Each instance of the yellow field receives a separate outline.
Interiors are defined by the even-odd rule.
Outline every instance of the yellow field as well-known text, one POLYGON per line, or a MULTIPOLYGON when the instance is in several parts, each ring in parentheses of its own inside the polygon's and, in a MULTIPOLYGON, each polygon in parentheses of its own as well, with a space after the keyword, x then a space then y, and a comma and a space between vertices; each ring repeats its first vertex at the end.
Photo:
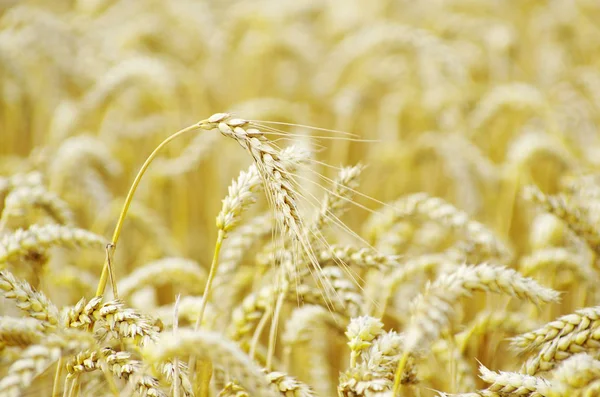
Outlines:
POLYGON ((209 0, 8 0, 0 1, 0 293, 0 397, 24 396, 377 397, 459 395, 465 397, 545 397, 600 396, 600 174, 600 2, 596 0, 259 0, 253 1, 209 0))

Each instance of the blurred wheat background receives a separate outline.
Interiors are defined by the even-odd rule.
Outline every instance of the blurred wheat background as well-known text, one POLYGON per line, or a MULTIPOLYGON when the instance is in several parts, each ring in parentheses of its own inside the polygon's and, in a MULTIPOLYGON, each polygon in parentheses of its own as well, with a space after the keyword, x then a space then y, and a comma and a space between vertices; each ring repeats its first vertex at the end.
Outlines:
POLYGON ((429 396, 464 393, 468 396, 600 396, 600 226, 600 2, 596 0, 309 0, 203 1, 181 0, 0 1, 0 291, 0 396, 346 396, 429 396), (131 183, 149 154, 168 136, 203 119, 202 127, 173 141, 160 152, 143 177, 125 219, 117 250, 106 250, 131 183), (274 185, 303 200, 298 217, 281 206, 263 166, 275 159, 275 178, 293 176, 295 183, 274 185), (307 163, 284 152, 291 142, 315 153, 307 163), (108 251, 113 273, 105 292, 97 288, 108 251), (208 296, 202 300, 214 255, 219 265, 208 296), (258 159, 254 151, 251 127, 261 130, 258 159), (294 219, 317 239, 295 232, 294 219), (265 140, 265 125, 282 130, 265 140))

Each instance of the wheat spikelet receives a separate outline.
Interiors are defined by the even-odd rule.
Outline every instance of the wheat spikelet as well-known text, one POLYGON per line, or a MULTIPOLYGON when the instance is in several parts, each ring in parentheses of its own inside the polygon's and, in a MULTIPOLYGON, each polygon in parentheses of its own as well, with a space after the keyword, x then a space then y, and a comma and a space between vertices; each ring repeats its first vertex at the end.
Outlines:
POLYGON ((95 342, 90 334, 78 331, 65 332, 49 334, 37 344, 31 346, 22 352, 20 358, 11 365, 6 376, 0 382, 0 394, 4 396, 17 396, 21 395, 22 391, 31 385, 36 376, 42 373, 49 366, 63 356, 87 349, 94 346, 95 342))
POLYGON ((345 334, 349 341, 348 345, 353 356, 358 356, 361 351, 370 347, 372 341, 380 335, 383 331, 383 323, 378 319, 367 316, 362 316, 360 317, 352 318, 345 334))
POLYGON ((538 271, 543 270, 561 270, 566 268, 575 274, 579 280, 592 282, 597 276, 589 263, 586 263, 585 259, 579 255, 564 248, 547 248, 549 249, 537 250, 529 256, 522 257, 520 261, 520 267, 523 274, 527 275, 534 274, 538 271))
POLYGON ((544 210, 554 215, 564 221, 567 226, 577 235, 583 239, 589 246, 593 250, 597 253, 600 253, 600 233, 594 225, 590 223, 589 218, 576 207, 570 204, 565 196, 560 195, 552 196, 546 195, 540 191, 537 187, 529 186, 524 191, 525 198, 539 206, 544 210))
POLYGON ((267 380, 273 387, 276 390, 283 396, 288 397, 317 397, 313 391, 309 386, 286 374, 281 372, 268 372, 266 375, 267 380))
POLYGON ((151 362, 159 362, 173 357, 193 355, 197 357, 210 360, 214 366, 218 365, 224 367, 227 372, 239 382, 250 394, 271 397, 276 396, 259 368, 232 342, 223 338, 220 334, 204 331, 194 331, 186 329, 179 329, 177 340, 168 335, 161 335, 156 344, 148 344, 143 351, 144 358, 151 362))
POLYGON ((354 317, 360 314, 364 305, 364 299, 359 289, 354 281, 348 278, 344 270, 337 267, 330 266, 322 268, 320 276, 324 285, 319 285, 315 286, 305 283, 293 286, 291 293, 295 293, 307 303, 315 304, 319 304, 348 317, 354 317), (324 295, 323 290, 329 288, 332 290, 332 296, 324 295))
POLYGON ((69 360, 67 362, 65 365, 67 372, 67 378, 71 379, 76 377, 82 373, 87 372, 91 372, 99 369, 99 363, 100 353, 96 350, 87 350, 81 352, 77 354, 69 360))
POLYGON ((132 377, 135 389, 141 396, 156 397, 167 397, 167 393, 164 392, 160 387, 159 380, 149 375, 141 374, 134 374, 134 376, 132 377))
POLYGON ((101 297, 95 297, 88 302, 84 299, 81 299, 76 306, 68 310, 63 317, 63 324, 69 328, 77 328, 81 329, 87 327, 94 328, 96 332, 96 336, 101 340, 108 336, 116 336, 122 338, 132 338, 135 342, 143 345, 156 337, 157 331, 149 319, 132 309, 125 306, 121 301, 117 300, 103 302, 101 297))
POLYGON ((310 226, 313 230, 318 231, 322 230, 326 225, 332 222, 336 223, 344 208, 347 203, 351 201, 354 194, 354 190, 358 187, 360 174, 364 168, 361 164, 351 167, 345 167, 341 169, 333 184, 332 190, 327 192, 316 218, 310 226))
POLYGON ((186 397, 194 396, 191 383, 187 375, 188 369, 186 363, 178 363, 179 367, 178 371, 175 370, 175 362, 166 362, 161 365, 161 372, 165 377, 168 383, 172 385, 177 382, 183 395, 186 397))
POLYGON ((227 240, 224 244, 226 249, 221 252, 220 263, 213 284, 214 289, 219 298, 215 303, 221 306, 229 308, 232 304, 223 302, 234 293, 231 281, 244 258, 244 256, 251 248, 255 244, 270 233, 272 229, 272 218, 270 214, 264 214, 253 218, 246 223, 239 226, 229 235, 227 240), (221 289, 227 289, 225 294, 221 289))
POLYGON ((202 292, 202 286, 206 279, 206 271, 196 262, 186 258, 172 257, 157 260, 142 266, 132 272, 126 277, 121 279, 117 285, 120 297, 126 299, 139 290, 149 285, 157 287, 163 285, 172 284, 192 293, 198 293, 202 292))
POLYGON ((550 289, 543 287, 533 280, 523 277, 513 270, 503 267, 484 264, 475 266, 462 265, 449 275, 442 275, 431 284, 427 286, 426 291, 415 299, 413 303, 413 312, 410 323, 406 331, 406 349, 413 352, 415 348, 421 347, 428 342, 437 339, 441 330, 449 324, 450 316, 454 310, 452 306, 460 297, 468 296, 472 291, 485 291, 505 294, 533 302, 537 305, 558 300, 558 293, 550 289))
MULTIPOLYGON (((178 313, 178 317, 179 321, 184 321, 188 323, 192 323, 197 319, 202 303, 202 296, 184 296, 179 300, 178 313)), ((173 325, 174 320, 173 316, 174 304, 170 304, 159 307, 156 311, 152 311, 152 314, 161 320, 165 327, 169 327, 173 325)), ((203 320, 203 324, 210 326, 210 324, 214 324, 217 314, 216 308, 212 305, 208 304, 205 309, 205 314, 203 320)))
POLYGON ((276 291, 272 286, 267 286, 262 288, 257 292, 247 295, 240 306, 233 311, 231 321, 227 334, 232 340, 237 341, 241 340, 253 331, 261 318, 266 311, 276 295, 276 291))
POLYGON ((3 292, 3 296, 8 299, 14 299, 17 306, 29 316, 38 320, 44 329, 53 328, 58 324, 58 310, 54 304, 41 292, 34 291, 32 287, 24 280, 18 280, 9 272, 5 270, 0 271, 0 288, 3 292))
POLYGON ((97 138, 90 136, 82 135, 66 139, 56 152, 50 165, 48 171, 50 186, 50 190, 59 193, 65 191, 69 181, 73 178, 75 171, 80 169, 83 166, 88 166, 96 169, 102 172, 105 176, 114 177, 118 175, 122 169, 121 164, 114 158, 106 144, 97 138))
POLYGON ((436 197, 432 197, 425 193, 417 193, 402 198, 391 204, 392 209, 387 210, 371 220, 371 224, 388 224, 390 225, 403 219, 414 217, 438 222, 450 228, 459 232, 464 233, 467 243, 475 244, 475 248, 469 250, 477 250, 478 255, 488 255, 501 259, 506 259, 511 257, 511 253, 504 243, 498 239, 493 232, 488 229, 482 224, 470 219, 466 213, 456 208, 442 199, 436 197))
MULTIPOLYGON (((381 332, 378 326, 377 320, 364 323, 367 327, 359 328, 348 334, 350 341, 349 345, 353 348, 354 342, 358 342, 360 361, 352 360, 357 358, 356 350, 352 350, 351 358, 351 367, 340 375, 338 393, 344 396, 362 395, 367 396, 376 396, 391 395, 395 371, 403 352, 403 337, 395 332, 381 332), (362 330, 364 340, 361 344, 360 334, 362 330), (369 325, 376 325, 375 329, 370 329, 369 325), (378 334, 375 338, 372 331, 378 334)), ((416 370, 413 359, 409 359, 402 374, 401 384, 415 384, 417 380, 416 370)), ((361 321, 354 324, 361 325, 361 321)), ((352 331, 349 325, 348 331, 352 331)))
POLYGON ((26 212, 27 207, 39 208, 49 215, 58 224, 69 226, 74 224, 74 216, 68 205, 57 195, 48 191, 43 186, 28 187, 30 186, 23 186, 12 190, 7 196, 4 202, 4 208, 1 214, 0 222, 7 222, 12 218, 21 218, 26 212))
POLYGON ((229 382, 219 393, 216 397, 249 397, 248 393, 240 386, 232 382, 229 382))
POLYGON ((20 229, 13 233, 4 236, 0 243, 0 266, 4 263, 15 260, 32 252, 37 252, 45 250, 53 246, 78 247, 105 248, 106 240, 100 236, 86 230, 66 226, 52 225, 33 225, 26 230, 20 229))
POLYGON ((600 320, 600 307, 589 307, 578 310, 573 313, 558 318, 535 330, 513 338, 511 343, 514 348, 521 352, 528 352, 538 350, 543 346, 552 341, 566 336, 571 337, 577 333, 592 329, 596 327, 600 320))
POLYGON ((265 187, 269 201, 276 211, 277 218, 281 223, 284 234, 291 236, 301 242, 304 249, 308 250, 309 244, 305 236, 305 227, 302 221, 298 206, 299 199, 295 182, 288 170, 289 166, 282 156, 282 152, 270 145, 262 132, 255 128, 244 129, 244 127, 251 127, 252 123, 246 120, 238 119, 232 119, 228 113, 217 113, 198 125, 205 130, 217 129, 224 135, 237 141, 252 157, 265 187))
POLYGON ((508 372, 494 372, 481 365, 480 368, 481 377, 486 383, 490 384, 487 390, 501 394, 508 394, 518 396, 539 397, 548 396, 552 389, 551 384, 544 379, 531 376, 508 372))
POLYGON ((38 320, 27 318, 15 318, 4 316, 0 317, 0 351, 3 351, 5 347, 10 346, 26 347, 37 343, 43 336, 43 332, 44 328, 38 320))
MULTIPOLYGON (((600 362, 588 354, 582 353, 572 356, 561 363, 553 373, 552 383, 553 391, 552 397, 559 396, 575 396, 586 395, 585 390, 588 386, 591 390, 600 377, 600 362)), ((589 390, 587 395, 594 395, 589 390)))
POLYGON ((385 271, 399 265, 399 260, 397 256, 381 254, 370 248, 358 248, 354 246, 348 246, 332 245, 327 249, 319 250, 318 255, 319 262, 325 267, 328 262, 345 264, 350 267, 374 269, 385 271))
POLYGON ((245 209, 255 201, 253 193, 263 186, 257 166, 253 164, 249 167, 247 171, 242 171, 236 180, 232 182, 228 190, 228 194, 222 203, 222 208, 217 217, 217 228, 224 231, 226 236, 232 229, 236 227, 239 222, 241 214, 245 209))
POLYGON ((501 112, 502 108, 506 106, 516 109, 530 109, 534 111, 538 111, 544 107, 545 99, 541 92, 533 86, 521 83, 513 83, 496 87, 485 96, 482 99, 471 115, 471 125, 474 130, 482 128, 493 117, 501 112))

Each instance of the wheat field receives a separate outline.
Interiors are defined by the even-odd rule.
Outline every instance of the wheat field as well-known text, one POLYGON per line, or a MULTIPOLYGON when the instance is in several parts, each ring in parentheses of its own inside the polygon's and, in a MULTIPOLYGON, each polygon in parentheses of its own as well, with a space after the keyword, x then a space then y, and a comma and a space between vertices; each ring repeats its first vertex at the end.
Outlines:
POLYGON ((600 396, 600 2, 596 0, 204 0, 3 0, 0 9, 0 396, 295 397, 526 397, 600 396))

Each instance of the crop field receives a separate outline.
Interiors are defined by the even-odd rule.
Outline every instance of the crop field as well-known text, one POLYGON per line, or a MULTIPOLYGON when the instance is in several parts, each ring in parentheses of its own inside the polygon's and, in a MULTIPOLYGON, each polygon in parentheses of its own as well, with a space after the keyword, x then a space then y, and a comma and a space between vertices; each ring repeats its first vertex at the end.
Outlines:
POLYGON ((600 395, 600 0, 0 0, 0 397, 585 397, 600 395))

